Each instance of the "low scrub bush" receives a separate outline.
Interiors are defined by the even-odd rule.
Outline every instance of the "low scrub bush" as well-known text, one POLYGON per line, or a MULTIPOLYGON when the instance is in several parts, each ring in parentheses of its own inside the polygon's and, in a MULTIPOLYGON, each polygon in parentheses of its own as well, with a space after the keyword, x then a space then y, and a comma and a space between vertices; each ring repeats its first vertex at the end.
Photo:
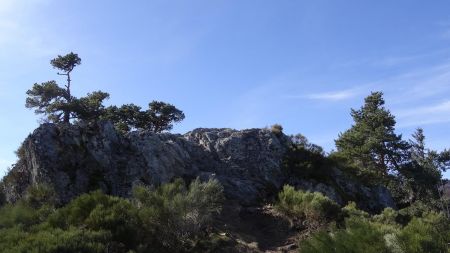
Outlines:
POLYGON ((373 216, 367 215, 363 211, 358 212, 353 210, 355 206, 351 205, 344 208, 343 212, 348 215, 343 228, 334 230, 330 232, 324 231, 315 232, 311 237, 299 243, 300 249, 300 253, 310 253, 317 252, 326 253, 330 252, 337 253, 381 252, 390 253, 431 253, 450 252, 447 245, 450 241, 450 221, 441 214, 432 212, 425 213, 422 217, 415 217, 408 223, 404 226, 397 222, 401 213, 389 208, 385 209, 381 214, 373 216))
POLYGON ((187 187, 182 180, 177 180, 173 183, 165 184, 155 189, 140 187, 134 188, 134 196, 132 200, 106 195, 99 191, 84 194, 73 200, 65 206, 57 209, 53 205, 51 188, 47 186, 30 187, 25 198, 14 205, 6 205, 0 209, 0 246, 1 252, 68 252, 85 252, 92 253, 103 252, 118 253, 133 252, 137 253, 152 252, 195 252, 200 242, 205 246, 210 234, 205 230, 211 223, 213 214, 220 211, 223 194, 222 186, 215 179, 207 182, 194 181, 187 187), (44 201, 48 197, 49 202, 44 201))
POLYGON ((101 253, 106 252, 108 242, 110 241, 110 234, 106 231, 95 231, 73 228, 67 230, 57 229, 47 229, 34 232, 25 232, 16 226, 15 228, 0 230, 0 247, 4 253, 20 253, 24 252, 31 253, 71 253, 75 252, 92 253, 101 253))
POLYGON ((297 219, 301 220, 302 219, 306 220, 311 225, 317 225, 325 222, 337 217, 340 211, 339 206, 333 201, 319 192, 313 192, 297 191, 291 186, 285 185, 278 196, 278 201, 275 206, 276 209, 288 217, 295 220, 297 219))
POLYGON ((287 151, 283 160, 283 169, 288 175, 297 178, 313 179, 321 182, 334 182, 331 176, 332 174, 333 162, 325 156, 323 149, 320 146, 310 143, 301 133, 294 136, 290 136, 292 144, 287 151))
POLYGON ((349 219, 346 223, 347 228, 338 230, 332 233, 328 233, 323 231, 314 235, 309 239, 300 244, 300 253, 363 253, 378 253, 389 252, 387 247, 385 244, 384 236, 378 228, 369 222, 361 219, 349 219))
POLYGON ((223 198, 223 188, 217 180, 210 180, 202 184, 197 178, 187 188, 182 180, 176 180, 174 183, 163 185, 155 190, 152 190, 145 187, 138 187, 134 189, 134 196, 139 208, 139 216, 142 220, 145 226, 154 228, 157 240, 162 243, 164 247, 170 248, 174 251, 179 251, 184 248, 188 248, 195 243, 196 239, 200 238, 203 234, 205 228, 211 223, 213 214, 220 212, 223 198))
POLYGON ((43 205, 54 206, 57 204, 57 195, 55 191, 51 185, 47 184, 36 184, 38 185, 33 185, 27 188, 25 195, 23 200, 31 207, 37 209, 43 206, 43 205))
POLYGON ((270 131, 277 136, 281 136, 283 133, 283 127, 279 124, 275 124, 270 127, 270 131))
POLYGON ((352 201, 342 208, 342 212, 344 217, 350 217, 365 218, 369 218, 370 216, 370 214, 362 210, 358 209, 356 203, 352 201))
POLYGON ((404 252, 413 253, 438 252, 450 252, 449 246, 450 240, 450 221, 440 214, 434 213, 428 213, 422 218, 415 217, 411 221, 398 235, 399 241, 404 252))

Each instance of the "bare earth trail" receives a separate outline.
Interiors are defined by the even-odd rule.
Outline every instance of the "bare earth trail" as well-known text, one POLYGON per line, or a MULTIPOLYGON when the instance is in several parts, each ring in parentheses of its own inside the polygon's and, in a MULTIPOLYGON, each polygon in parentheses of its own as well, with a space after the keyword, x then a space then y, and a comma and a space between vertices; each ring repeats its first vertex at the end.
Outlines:
POLYGON ((225 204, 221 214, 217 219, 216 228, 234 241, 233 247, 222 249, 222 252, 253 252, 257 253, 262 252, 296 252, 297 247, 296 243, 299 233, 292 228, 288 221, 277 215, 271 206, 243 207, 229 202, 225 204))

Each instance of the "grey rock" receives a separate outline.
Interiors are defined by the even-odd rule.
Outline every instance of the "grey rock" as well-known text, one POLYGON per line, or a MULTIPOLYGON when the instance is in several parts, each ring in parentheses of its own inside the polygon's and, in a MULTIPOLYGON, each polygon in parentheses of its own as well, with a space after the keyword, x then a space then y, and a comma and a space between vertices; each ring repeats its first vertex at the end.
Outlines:
POLYGON ((369 209, 375 209, 394 205, 388 191, 382 187, 368 188, 345 176, 337 167, 333 172, 336 183, 319 182, 304 178, 291 178, 283 172, 281 164, 291 142, 287 136, 273 133, 267 129, 250 129, 238 131, 231 129, 213 129, 199 128, 183 135, 166 133, 157 134, 147 131, 136 131, 123 135, 116 131, 112 124, 105 122, 94 124, 62 125, 44 124, 37 128, 24 142, 24 155, 2 181, 3 192, 7 202, 15 202, 22 197, 27 186, 39 183, 49 183, 54 187, 62 203, 66 203, 78 195, 96 189, 100 189, 109 194, 125 197, 130 197, 133 186, 138 184, 155 185, 171 181, 176 178, 183 178, 189 181, 198 177, 202 180, 217 178, 224 187, 226 197, 237 201, 242 205, 253 205, 269 197, 273 197, 286 182, 300 189, 321 192, 341 205, 350 199, 362 199, 362 206, 369 209))
POLYGON ((32 133, 24 142, 25 156, 2 181, 7 202, 14 202, 18 200, 29 185, 39 183, 51 183, 59 195, 60 200, 64 203, 84 192, 100 188, 106 193, 126 197, 130 195, 133 185, 140 184, 161 184, 180 177, 190 180, 199 177, 205 180, 215 176, 224 186, 226 195, 245 204, 251 204, 265 197, 269 190, 280 187, 284 181, 280 166, 287 144, 288 139, 283 136, 279 138, 266 129, 252 129, 239 131, 230 129, 197 129, 184 135, 164 133, 158 134, 146 131, 137 131, 124 135, 119 134, 109 122, 96 125, 83 125, 57 126, 53 124, 43 124, 32 133))
POLYGON ((380 185, 376 186, 367 186, 362 184, 357 180, 348 175, 345 174, 337 168, 332 168, 332 174, 333 182, 320 182, 311 179, 293 178, 288 178, 287 183, 295 187, 296 189, 313 192, 319 192, 333 200, 341 206, 345 205, 350 201, 356 202, 361 209, 373 212, 381 212, 384 208, 389 207, 396 209, 396 205, 389 191, 386 187, 380 185))

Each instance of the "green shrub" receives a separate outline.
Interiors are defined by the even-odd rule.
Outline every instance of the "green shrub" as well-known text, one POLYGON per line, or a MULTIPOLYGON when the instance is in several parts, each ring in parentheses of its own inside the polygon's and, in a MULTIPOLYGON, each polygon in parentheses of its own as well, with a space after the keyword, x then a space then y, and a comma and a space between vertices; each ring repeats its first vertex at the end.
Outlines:
POLYGON ((311 192, 297 191, 291 186, 285 185, 278 196, 278 201, 275 206, 277 210, 292 219, 304 219, 312 225, 315 224, 320 224, 337 217, 340 211, 338 205, 327 197, 318 192, 311 192))
POLYGON ((346 229, 341 229, 332 233, 328 233, 324 231, 316 233, 310 238, 300 243, 300 253, 359 253, 378 253, 389 252, 387 247, 385 244, 384 234, 375 226, 368 221, 356 218, 352 218, 346 221, 346 229))
POLYGON ((286 172, 290 175, 294 176, 298 178, 305 178, 318 180, 322 182, 330 182, 332 181, 331 177, 332 173, 331 169, 332 167, 329 160, 320 153, 309 150, 302 146, 292 146, 286 153, 283 162, 283 167, 286 172))
POLYGON ((450 221, 441 214, 433 213, 428 213, 422 218, 413 218, 411 221, 398 235, 401 246, 404 250, 404 252, 413 253, 440 252, 450 252, 448 248, 448 243, 450 243, 450 221))
POLYGON ((57 204, 57 196, 55 191, 51 185, 47 184, 36 184, 38 185, 33 185, 27 188, 24 198, 24 201, 31 207, 37 209, 43 206, 43 205, 54 206, 57 204))
POLYGON ((1 252, 17 253, 22 252, 103 252, 118 253, 133 252, 137 253, 154 252, 199 252, 211 252, 212 248, 220 247, 223 239, 216 237, 211 237, 206 230, 212 221, 213 215, 221 210, 221 203, 223 199, 223 189, 216 179, 201 183, 198 178, 187 187, 182 180, 177 180, 173 183, 165 184, 155 189, 140 187, 134 188, 134 199, 130 200, 118 197, 109 196, 97 191, 81 195, 63 207, 57 209, 50 203, 54 203, 53 192, 48 185, 38 185, 29 188, 23 200, 13 205, 9 204, 0 208, 0 246, 1 252))
POLYGON ((354 218, 352 217, 360 218, 364 218, 368 219, 370 217, 369 213, 368 213, 357 208, 356 203, 352 201, 342 208, 342 212, 345 217, 347 217, 354 218))
POLYGON ((373 216, 373 221, 378 223, 386 225, 397 226, 398 224, 399 217, 399 213, 393 209, 391 208, 385 208, 380 214, 376 215, 373 216))
POLYGON ((110 231, 112 242, 121 243, 124 247, 131 248, 135 248, 139 239, 138 235, 142 226, 137 215, 137 208, 132 205, 130 201, 125 199, 106 195, 99 191, 96 191, 91 193, 82 195, 72 201, 64 207, 56 211, 48 220, 48 224, 53 228, 68 229, 72 227, 84 228, 93 231, 110 231))
POLYGON ((49 230, 40 230, 34 233, 24 232, 17 227, 9 229, 4 229, 0 230, 0 247, 4 253, 20 253, 24 252, 31 253, 71 253, 75 252, 92 253, 100 253, 105 252, 110 236, 108 232, 104 231, 99 231, 97 232, 88 230, 72 228, 68 230, 55 229, 49 230))
POLYGON ((51 215, 54 211, 54 202, 55 204, 54 192, 48 185, 37 185, 28 188, 23 199, 19 200, 16 204, 7 204, 0 208, 0 229, 7 228, 11 228, 15 226, 19 226, 27 231, 32 226, 45 221, 49 215, 51 215))
POLYGON ((311 143, 304 135, 300 134, 295 134, 297 135, 290 135, 289 137, 294 147, 301 148, 313 153, 320 154, 325 157, 325 153, 322 147, 318 145, 311 143))
POLYGON ((397 221, 400 214, 396 211, 387 207, 381 214, 371 217, 362 212, 358 212, 354 205, 351 204, 342 209, 344 213, 352 213, 348 217, 345 222, 344 228, 335 230, 331 232, 321 231, 314 234, 309 238, 300 243, 300 253, 306 253, 319 252, 324 253, 331 252, 336 253, 369 252, 403 253, 450 252, 447 247, 450 240, 450 222, 441 214, 431 212, 423 214, 423 217, 415 217, 404 227, 397 221))
POLYGON ((168 248, 174 251, 179 251, 184 248, 188 248, 193 245, 196 239, 202 236, 205 228, 211 223, 213 214, 218 213, 221 209, 221 203, 223 199, 223 188, 217 180, 212 180, 202 183, 196 178, 187 188, 182 180, 177 180, 173 183, 163 185, 155 190, 151 190, 144 187, 136 187, 134 190, 134 195, 139 207, 139 216, 146 227, 150 227, 155 229, 154 233, 158 241, 168 248))
POLYGON ((0 229, 13 227, 17 225, 22 227, 27 228, 40 222, 39 216, 37 211, 24 203, 25 202, 20 202, 14 205, 8 204, 4 206, 0 209, 0 229))
POLYGON ((283 127, 279 124, 276 124, 272 125, 270 129, 272 133, 276 135, 277 136, 281 136, 283 132, 283 127))

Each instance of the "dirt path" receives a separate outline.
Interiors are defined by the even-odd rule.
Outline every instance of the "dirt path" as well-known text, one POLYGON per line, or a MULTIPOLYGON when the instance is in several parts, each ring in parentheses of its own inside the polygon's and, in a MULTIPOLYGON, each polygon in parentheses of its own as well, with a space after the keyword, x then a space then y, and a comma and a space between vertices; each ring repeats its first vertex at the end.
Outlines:
POLYGON ((289 222, 277 215, 271 206, 249 207, 242 207, 234 203, 225 203, 221 216, 218 218, 216 226, 218 230, 224 232, 237 243, 235 252, 296 252, 296 246, 295 242, 298 234, 295 230, 291 229, 289 222))

